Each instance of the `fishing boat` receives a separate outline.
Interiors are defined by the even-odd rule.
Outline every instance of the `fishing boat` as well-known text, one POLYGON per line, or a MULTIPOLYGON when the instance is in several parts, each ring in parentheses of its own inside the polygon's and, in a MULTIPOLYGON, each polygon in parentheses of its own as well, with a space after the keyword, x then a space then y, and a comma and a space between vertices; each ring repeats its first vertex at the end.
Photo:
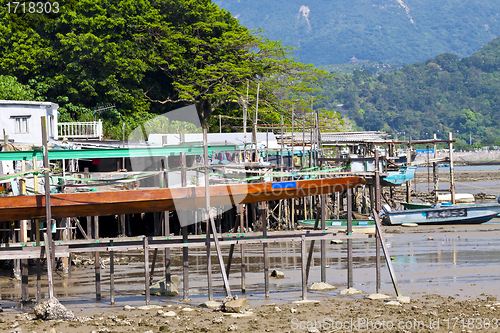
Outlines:
MULTIPOLYGON (((157 189, 142 189, 123 191, 93 192, 77 193, 62 193, 50 195, 51 217, 54 218, 142 213, 201 208, 205 208, 205 187, 192 187, 157 189)), ((354 177, 325 178, 310 180, 303 180, 280 182, 270 182, 235 184, 211 185, 209 189, 210 201, 210 206, 217 206, 232 205, 318 195, 342 191, 365 183, 364 178, 354 177)), ((9 196, 0 198, 0 221, 24 220, 41 218, 45 218, 45 195, 27 195, 25 196, 9 196)))
POLYGON ((453 224, 480 224, 488 221, 496 217, 500 212, 500 204, 484 204, 480 205, 455 206, 451 205, 438 205, 428 208, 405 210, 399 210, 393 211, 384 204, 382 216, 382 222, 386 225, 400 225, 408 223, 412 223, 430 225, 453 224))

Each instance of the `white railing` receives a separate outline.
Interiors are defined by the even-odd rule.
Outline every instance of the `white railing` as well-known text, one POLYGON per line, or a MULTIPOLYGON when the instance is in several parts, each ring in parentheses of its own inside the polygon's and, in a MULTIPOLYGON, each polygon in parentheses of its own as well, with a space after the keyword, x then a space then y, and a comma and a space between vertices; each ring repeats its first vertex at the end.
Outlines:
POLYGON ((59 138, 78 139, 98 139, 100 142, 103 138, 102 127, 102 120, 91 122, 78 122, 58 123, 58 134, 59 138))

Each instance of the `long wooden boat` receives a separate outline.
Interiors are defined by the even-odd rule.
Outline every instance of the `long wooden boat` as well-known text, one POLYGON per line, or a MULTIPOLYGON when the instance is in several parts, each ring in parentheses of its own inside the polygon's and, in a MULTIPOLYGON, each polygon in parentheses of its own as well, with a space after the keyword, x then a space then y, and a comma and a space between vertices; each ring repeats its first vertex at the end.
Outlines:
MULTIPOLYGON (((127 191, 72 193, 51 194, 50 198, 52 218, 88 216, 97 216, 180 210, 184 209, 205 208, 205 187, 183 187, 181 188, 153 189, 142 189, 127 191)), ((210 186, 210 206, 217 206, 258 202, 309 196, 325 194, 344 190, 366 183, 363 178, 355 176, 351 177, 331 178, 280 182, 216 185, 210 186)), ((45 195, 27 195, 27 196, 0 197, 0 221, 8 221, 41 218, 45 218, 45 195)))
POLYGON ((431 208, 391 211, 384 211, 383 223, 387 225, 400 225, 406 223, 411 223, 431 225, 450 224, 480 224, 488 221, 496 217, 500 212, 500 204, 485 204, 481 205, 455 206, 436 206, 431 208))

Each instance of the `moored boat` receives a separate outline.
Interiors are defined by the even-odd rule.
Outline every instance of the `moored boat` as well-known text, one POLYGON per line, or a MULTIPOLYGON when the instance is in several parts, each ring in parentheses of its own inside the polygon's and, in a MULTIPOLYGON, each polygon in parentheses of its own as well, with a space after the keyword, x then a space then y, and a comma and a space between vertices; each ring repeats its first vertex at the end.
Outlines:
POLYGON ((386 225, 400 225, 406 223, 411 223, 431 225, 452 224, 480 224, 488 221, 496 217, 500 212, 500 204, 484 204, 480 205, 456 206, 441 205, 437 205, 431 208, 404 210, 392 211, 384 207, 383 218, 382 222, 386 225))

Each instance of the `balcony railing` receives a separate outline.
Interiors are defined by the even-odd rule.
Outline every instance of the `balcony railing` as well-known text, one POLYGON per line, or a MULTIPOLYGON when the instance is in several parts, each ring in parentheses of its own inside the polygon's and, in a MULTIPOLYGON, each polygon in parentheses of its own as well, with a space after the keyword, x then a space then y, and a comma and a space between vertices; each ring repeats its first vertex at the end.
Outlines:
POLYGON ((102 125, 102 120, 91 122, 78 122, 58 123, 58 135, 60 139, 64 138, 73 139, 98 139, 100 142, 103 138, 102 125))

